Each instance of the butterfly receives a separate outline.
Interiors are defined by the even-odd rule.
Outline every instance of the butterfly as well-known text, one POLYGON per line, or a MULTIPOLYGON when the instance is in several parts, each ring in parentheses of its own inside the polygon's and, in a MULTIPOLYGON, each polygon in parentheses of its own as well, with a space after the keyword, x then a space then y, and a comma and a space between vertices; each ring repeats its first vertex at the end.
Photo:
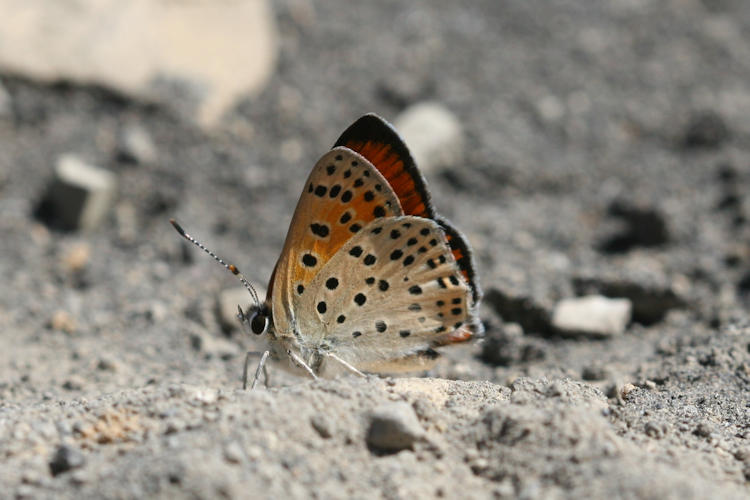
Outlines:
MULTIPOLYGON (((313 378, 334 376, 346 371, 358 374, 407 372, 429 369, 440 354, 434 348, 467 341, 482 332, 477 313, 481 292, 469 243, 463 235, 445 219, 435 213, 425 182, 401 137, 389 123, 375 114, 366 114, 353 123, 315 165, 307 179, 290 224, 284 247, 271 276, 265 301, 261 303, 255 291, 235 266, 226 264, 171 220, 180 235, 197 245, 241 278, 255 302, 244 311, 239 307, 238 318, 256 335, 266 334, 268 349, 263 353, 252 382, 254 388, 268 357, 284 362, 287 369, 313 378)), ((248 354, 243 375, 243 388, 247 383, 248 354)))

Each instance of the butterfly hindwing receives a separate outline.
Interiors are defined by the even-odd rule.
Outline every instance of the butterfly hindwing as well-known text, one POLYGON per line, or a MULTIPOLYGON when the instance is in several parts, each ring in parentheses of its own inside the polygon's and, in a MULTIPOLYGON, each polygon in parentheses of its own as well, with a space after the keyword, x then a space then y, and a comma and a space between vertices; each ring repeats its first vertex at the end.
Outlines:
POLYGON ((344 147, 337 147, 325 154, 317 163, 308 177, 289 228, 285 245, 276 267, 269 289, 275 326, 281 331, 289 331, 290 314, 293 310, 300 314, 300 301, 314 277, 349 239, 355 236, 373 220, 402 215, 402 210, 397 197, 385 179, 370 162, 357 153, 344 147))
POLYGON ((471 286, 466 282, 455 261, 444 231, 436 221, 412 216, 400 216, 373 221, 344 245, 328 262, 309 285, 307 294, 301 302, 297 319, 302 329, 312 333, 310 340, 327 345, 340 357, 358 368, 369 371, 389 371, 387 367, 405 359, 422 362, 428 357, 429 347, 470 339, 476 323, 471 286))
POLYGON ((482 296, 482 292, 479 286, 476 274, 476 269, 472 252, 470 247, 462 233, 444 218, 437 216, 435 219, 444 231, 452 253, 461 272, 468 284, 471 286, 473 303, 478 304, 482 296))

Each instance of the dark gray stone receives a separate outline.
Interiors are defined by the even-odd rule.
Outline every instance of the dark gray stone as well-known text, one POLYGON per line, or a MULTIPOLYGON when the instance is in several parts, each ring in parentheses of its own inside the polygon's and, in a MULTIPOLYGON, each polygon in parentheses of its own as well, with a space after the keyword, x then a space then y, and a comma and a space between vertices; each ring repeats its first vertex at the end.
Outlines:
POLYGON ((369 416, 369 425, 366 438, 368 446, 374 450, 384 452, 395 452, 412 448, 415 442, 424 436, 424 432, 411 406, 403 402, 396 402, 382 405, 373 410, 369 416))
POLYGON ((687 124, 684 132, 683 143, 686 148, 695 148, 716 149, 732 137, 730 131, 725 121, 721 115, 714 111, 708 110, 694 113, 690 118, 687 124))
POLYGON ((85 463, 85 458, 81 452, 74 448, 68 445, 61 445, 55 451, 49 463, 50 470, 53 476, 54 476, 82 467, 85 463))
POLYGON ((108 214, 115 196, 116 178, 112 173, 84 162, 72 155, 63 155, 58 160, 55 169, 55 177, 36 210, 37 217, 52 227, 68 230, 91 230, 98 226, 108 214))

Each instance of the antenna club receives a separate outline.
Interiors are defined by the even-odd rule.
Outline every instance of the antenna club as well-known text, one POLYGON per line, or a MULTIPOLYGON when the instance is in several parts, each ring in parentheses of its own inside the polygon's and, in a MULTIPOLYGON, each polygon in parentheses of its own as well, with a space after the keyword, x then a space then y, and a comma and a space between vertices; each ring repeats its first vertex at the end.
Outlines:
POLYGON ((239 275, 240 273, 239 269, 234 265, 229 263, 228 268, 234 275, 239 275))
POLYGON ((180 235, 184 237, 186 236, 186 234, 184 230, 174 219, 170 218, 169 221, 171 224, 180 235))

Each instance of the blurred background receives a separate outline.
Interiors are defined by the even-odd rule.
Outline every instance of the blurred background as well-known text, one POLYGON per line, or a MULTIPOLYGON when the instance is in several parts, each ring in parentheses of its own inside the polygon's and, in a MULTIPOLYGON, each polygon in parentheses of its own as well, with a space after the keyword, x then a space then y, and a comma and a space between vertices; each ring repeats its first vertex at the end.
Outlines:
POLYGON ((0 346, 0 396, 9 401, 99 393, 117 388, 176 380, 237 385, 242 357, 253 341, 236 330, 235 305, 250 301, 231 276, 178 238, 167 221, 174 216, 194 235, 264 288, 280 251, 296 200, 310 168, 352 121, 369 111, 393 121, 412 149, 432 191, 436 208, 465 232, 474 247, 485 299, 480 313, 489 333, 485 342, 456 348, 436 373, 453 378, 504 380, 520 373, 558 373, 599 382, 604 388, 670 346, 703 338, 746 319, 745 302, 750 285, 746 191, 750 177, 750 7, 743 0, 511 1, 190 1, 0 1, 0 346))
POLYGON ((250 491, 278 497, 457 497, 472 493, 478 498, 744 498, 750 476, 748 401, 750 386, 750 204, 750 4, 745 0, 425 0, 368 2, 344 0, 0 0, 0 481, 16 498, 185 496, 190 498, 243 497, 250 491), (307 173, 348 125, 372 111, 397 126, 427 180, 436 210, 463 231, 473 246, 484 297, 479 313, 487 334, 479 341, 449 347, 429 379, 306 381, 270 367, 271 390, 239 391, 244 352, 260 346, 239 328, 235 310, 251 301, 236 279, 174 233, 170 218, 244 273, 264 293, 289 223, 307 173), (364 437, 372 407, 402 400, 396 428, 410 430, 403 453, 383 456, 364 437))

